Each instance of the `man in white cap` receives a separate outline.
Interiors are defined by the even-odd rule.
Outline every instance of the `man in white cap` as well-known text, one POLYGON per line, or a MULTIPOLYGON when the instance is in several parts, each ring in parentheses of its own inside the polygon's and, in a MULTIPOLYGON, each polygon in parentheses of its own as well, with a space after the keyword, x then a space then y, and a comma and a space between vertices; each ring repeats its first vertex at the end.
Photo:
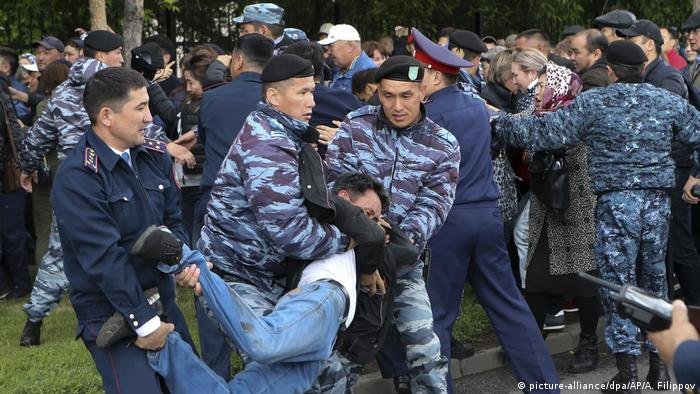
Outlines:
POLYGON ((328 33, 328 37, 318 42, 319 44, 324 46, 328 45, 332 56, 336 65, 339 70, 332 79, 331 87, 349 91, 352 89, 352 78, 354 74, 360 71, 376 67, 373 61, 361 50, 361 39, 359 33, 353 26, 345 24, 339 24, 332 27, 328 33))

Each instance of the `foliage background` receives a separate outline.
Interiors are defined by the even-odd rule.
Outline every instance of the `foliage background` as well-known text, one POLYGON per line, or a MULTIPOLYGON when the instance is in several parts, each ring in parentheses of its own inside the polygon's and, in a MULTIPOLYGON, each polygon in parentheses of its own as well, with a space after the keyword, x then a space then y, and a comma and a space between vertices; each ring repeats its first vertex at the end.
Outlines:
MULTIPOLYGON (((363 37, 373 39, 392 33, 395 25, 414 26, 434 36, 439 28, 447 26, 469 29, 481 34, 502 37, 528 28, 537 27, 547 31, 555 41, 563 27, 573 24, 590 26, 594 17, 612 9, 621 8, 629 9, 640 18, 650 19, 661 25, 679 26, 691 13, 694 0, 430 0, 275 0, 286 12, 287 26, 297 27, 313 34, 323 22, 350 23, 357 27, 363 37)), ((240 13, 245 5, 256 2, 250 0, 235 2, 223 0, 145 0, 146 18, 145 35, 156 33, 165 34, 179 42, 189 46, 192 42, 210 41, 229 49, 236 34, 232 18, 240 13)), ((28 47, 32 41, 50 33, 65 40, 74 35, 73 28, 80 26, 88 28, 90 18, 86 0, 8 0, 0 2, 0 43, 18 48, 28 47)), ((121 32, 124 2, 130 0, 106 0, 108 22, 117 32, 121 32)))

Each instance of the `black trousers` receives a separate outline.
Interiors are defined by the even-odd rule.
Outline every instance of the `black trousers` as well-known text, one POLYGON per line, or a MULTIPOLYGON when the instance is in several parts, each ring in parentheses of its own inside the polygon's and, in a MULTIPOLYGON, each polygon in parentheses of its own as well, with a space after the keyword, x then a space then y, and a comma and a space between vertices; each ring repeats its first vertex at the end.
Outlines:
POLYGON ((677 167, 675 171, 676 186, 671 192, 671 220, 669 228, 668 248, 666 260, 667 266, 667 277, 669 292, 669 299, 673 299, 673 275, 674 271, 681 287, 683 296, 687 304, 700 305, 700 255, 695 245, 695 238, 693 234, 693 229, 691 205, 682 200, 683 188, 690 174, 690 168, 684 167, 677 167))

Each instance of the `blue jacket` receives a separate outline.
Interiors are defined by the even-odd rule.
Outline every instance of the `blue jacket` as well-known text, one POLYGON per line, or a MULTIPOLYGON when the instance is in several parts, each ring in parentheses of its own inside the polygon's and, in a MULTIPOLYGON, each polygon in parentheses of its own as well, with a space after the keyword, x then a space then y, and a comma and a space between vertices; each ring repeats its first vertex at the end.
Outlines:
POLYGON ((357 109, 365 105, 365 104, 349 91, 324 86, 321 84, 316 84, 314 95, 315 106, 313 109, 311 119, 309 123, 313 125, 324 125, 336 127, 332 122, 333 120, 342 121, 348 113, 357 109))
POLYGON ((330 86, 333 88, 337 88, 352 93, 352 78, 355 73, 368 69, 376 68, 375 63, 361 50, 360 56, 353 62, 348 70, 336 73, 330 86))
POLYGON ((132 148, 130 152, 133 169, 107 146, 92 130, 88 129, 80 138, 57 172, 52 188, 51 199, 56 218, 64 255, 64 270, 70 285, 70 298, 76 313, 79 323, 99 317, 107 318, 116 310, 129 319, 129 326, 134 328, 156 316, 145 297, 142 290, 157 286, 166 311, 175 307, 175 295, 172 277, 157 270, 155 262, 131 255, 130 251, 137 238, 149 225, 165 225, 182 240, 187 239, 180 219, 179 190, 173 180, 172 161, 166 152, 164 143, 148 139, 146 144, 132 148))
POLYGON ((696 389, 700 386, 700 368, 697 367, 700 363, 700 340, 688 340, 683 342, 678 346, 674 355, 673 364, 673 371, 679 385, 680 384, 694 384, 696 389))
POLYGON ((215 89, 205 92, 201 105, 198 128, 199 138, 205 148, 205 160, 201 182, 201 186, 212 186, 221 165, 231 145, 242 126, 246 118, 256 107, 261 98, 261 82, 259 73, 251 72, 244 72, 234 80, 215 89))
POLYGON ((429 96, 425 104, 428 118, 454 135, 459 143, 461 155, 459 170, 459 177, 454 204, 485 203, 496 207, 500 193, 494 180, 493 167, 491 157, 491 130, 488 113, 482 101, 474 98, 459 90, 456 86, 452 85, 436 92, 429 96))
MULTIPOLYGON (((647 66, 643 75, 643 81, 657 87, 664 89, 685 99, 688 99, 688 93, 687 86, 680 71, 677 70, 664 62, 660 56, 647 66)), ((673 141, 671 156, 678 166, 687 167, 692 167, 693 164, 691 159, 692 151, 690 148, 677 141, 673 141)))
POLYGON ((695 149, 700 147, 700 113, 685 100, 662 89, 643 83, 615 83, 606 87, 589 90, 578 96, 570 105, 543 116, 527 116, 509 115, 495 121, 495 130, 498 136, 514 146, 535 150, 559 149, 585 141, 588 147, 588 169, 593 191, 597 193, 635 189, 653 189, 670 188, 675 185, 674 163, 670 155, 671 143, 674 139, 695 149))

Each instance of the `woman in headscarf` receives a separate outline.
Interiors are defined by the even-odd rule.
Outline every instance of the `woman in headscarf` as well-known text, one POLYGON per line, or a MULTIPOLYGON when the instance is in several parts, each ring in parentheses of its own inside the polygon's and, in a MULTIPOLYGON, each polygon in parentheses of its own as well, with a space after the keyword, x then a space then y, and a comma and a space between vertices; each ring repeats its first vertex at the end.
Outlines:
MULTIPOLYGON (((600 311, 600 302, 597 288, 576 276, 578 272, 594 273, 596 266, 593 248, 594 240, 594 208, 597 197, 591 192, 587 168, 586 144, 580 144, 567 149, 563 153, 569 173, 569 191, 570 206, 562 210, 556 210, 543 203, 534 191, 530 196, 528 250, 524 268, 525 274, 523 278, 526 299, 537 322, 542 326, 550 299, 557 296, 575 297, 578 305, 581 328, 580 340, 568 372, 578 373, 593 370, 598 363, 596 328, 600 311)), ((582 85, 580 78, 568 69, 548 62, 540 72, 535 97, 535 113, 542 114, 555 111, 571 103, 581 91, 582 85)), ((541 178, 533 176, 531 189, 536 189, 534 182, 542 182, 541 178)))

